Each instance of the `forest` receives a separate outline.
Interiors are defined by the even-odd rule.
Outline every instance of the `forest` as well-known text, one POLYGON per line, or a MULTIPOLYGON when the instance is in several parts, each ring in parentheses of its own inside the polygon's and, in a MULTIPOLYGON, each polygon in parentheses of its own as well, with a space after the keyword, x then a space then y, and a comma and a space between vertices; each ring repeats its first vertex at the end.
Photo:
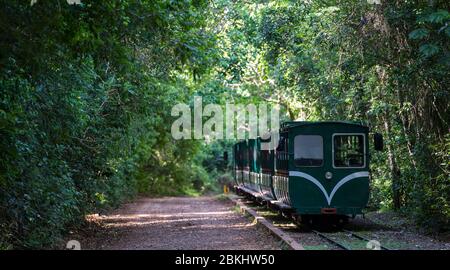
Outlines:
POLYGON ((429 233, 450 231, 450 2, 443 0, 390 1, 386 0, 242 0, 125 0, 121 1, 67 0, 0 0, 0 249, 30 249, 51 247, 70 230, 82 225, 86 214, 111 209, 140 195, 196 195, 220 191, 220 185, 231 180, 229 168, 223 161, 222 153, 229 150, 234 141, 175 140, 171 135, 171 108, 178 103, 193 104, 193 96, 201 96, 204 103, 266 103, 280 105, 282 120, 347 120, 362 121, 385 137, 385 151, 372 154, 369 209, 397 212, 409 218, 429 233))

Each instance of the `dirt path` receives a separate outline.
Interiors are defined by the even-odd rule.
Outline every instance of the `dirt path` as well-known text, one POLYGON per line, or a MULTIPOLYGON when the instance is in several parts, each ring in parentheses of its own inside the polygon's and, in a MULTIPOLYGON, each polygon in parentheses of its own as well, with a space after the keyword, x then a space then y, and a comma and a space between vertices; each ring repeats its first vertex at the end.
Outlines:
POLYGON ((90 237, 83 239, 81 244, 83 249, 162 249, 166 250, 189 249, 279 249, 278 240, 251 223, 248 219, 233 211, 231 202, 205 196, 196 198, 188 197, 142 198, 133 203, 127 204, 115 211, 107 215, 91 216, 90 220, 100 225, 99 233, 94 237, 90 237))

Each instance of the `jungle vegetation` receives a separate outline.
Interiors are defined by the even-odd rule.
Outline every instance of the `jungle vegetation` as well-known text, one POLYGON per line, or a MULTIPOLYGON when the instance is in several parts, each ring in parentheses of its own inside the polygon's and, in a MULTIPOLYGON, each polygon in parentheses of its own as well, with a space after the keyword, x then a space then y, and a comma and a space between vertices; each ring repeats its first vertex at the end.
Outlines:
POLYGON ((81 225, 85 214, 117 206, 140 193, 154 196, 161 194, 198 194, 213 189, 217 180, 226 178, 226 169, 220 157, 232 142, 222 141, 210 143, 198 140, 174 140, 170 135, 171 107, 177 103, 191 104, 194 95, 201 95, 205 103, 252 103, 267 102, 281 106, 283 119, 364 121, 374 130, 384 134, 386 151, 373 154, 370 208, 399 211, 430 231, 437 232, 450 230, 450 80, 450 3, 444 0, 410 1, 364 0, 314 0, 310 1, 268 0, 126 0, 122 1, 0 0, 0 249, 52 247, 69 229, 81 225))

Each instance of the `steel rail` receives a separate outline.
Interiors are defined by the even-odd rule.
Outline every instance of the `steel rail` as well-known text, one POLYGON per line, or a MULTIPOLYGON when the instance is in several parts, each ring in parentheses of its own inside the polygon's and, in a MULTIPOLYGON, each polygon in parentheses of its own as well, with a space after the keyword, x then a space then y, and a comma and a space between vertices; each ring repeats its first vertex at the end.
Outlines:
MULTIPOLYGON (((365 237, 348 230, 342 229, 342 231, 348 233, 357 238, 361 240, 363 240, 369 242, 372 240, 365 237)), ((380 249, 386 250, 390 250, 390 249, 381 245, 380 244, 380 249)))
POLYGON ((333 244, 345 250, 351 250, 351 249, 344 245, 334 240, 322 233, 318 231, 314 230, 311 231, 313 232, 319 236, 323 238, 333 244))

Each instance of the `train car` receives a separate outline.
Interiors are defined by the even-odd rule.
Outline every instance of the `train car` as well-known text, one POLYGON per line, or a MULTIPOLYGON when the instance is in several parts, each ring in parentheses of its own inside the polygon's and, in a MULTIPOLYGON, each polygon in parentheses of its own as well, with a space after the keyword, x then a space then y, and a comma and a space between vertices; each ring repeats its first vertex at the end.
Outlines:
POLYGON ((242 169, 240 155, 239 143, 237 143, 233 145, 233 171, 232 171, 234 179, 234 183, 235 187, 236 187, 240 186, 240 179, 242 176, 242 169))
MULTIPOLYGON (((369 131, 368 127, 358 123, 342 122, 287 122, 282 124, 279 133, 279 142, 276 149, 263 151, 259 147, 261 139, 248 140, 247 148, 249 167, 249 173, 248 182, 238 186, 244 193, 252 194, 256 198, 277 206, 281 209, 289 209, 294 215, 306 220, 319 216, 332 216, 342 221, 360 214, 366 206, 369 198, 369 165, 370 161, 368 137, 369 131)), ((377 134, 375 144, 377 150, 382 149, 382 138, 377 134)))
POLYGON ((247 141, 243 141, 236 143, 234 146, 233 152, 234 160, 234 175, 235 185, 239 187, 241 187, 245 186, 245 183, 244 178, 245 180, 247 175, 244 176, 244 171, 248 169, 247 152, 247 141))
POLYGON ((248 188, 250 183, 250 178, 249 155, 249 144, 247 140, 241 142, 241 146, 242 168, 242 176, 241 180, 242 184, 243 187, 248 188))
POLYGON ((256 139, 250 139, 248 140, 249 174, 249 182, 247 186, 246 187, 251 190, 255 192, 260 192, 259 184, 260 174, 260 139, 258 138, 256 139))
MULTIPOLYGON (((265 201, 272 201, 276 200, 275 193, 273 187, 273 177, 275 168, 274 160, 275 162, 274 155, 275 151, 270 146, 268 150, 260 150, 260 168, 261 166, 259 187, 260 191, 261 199, 265 201)), ((264 140, 259 138, 260 142, 270 143, 270 139, 264 140)))

